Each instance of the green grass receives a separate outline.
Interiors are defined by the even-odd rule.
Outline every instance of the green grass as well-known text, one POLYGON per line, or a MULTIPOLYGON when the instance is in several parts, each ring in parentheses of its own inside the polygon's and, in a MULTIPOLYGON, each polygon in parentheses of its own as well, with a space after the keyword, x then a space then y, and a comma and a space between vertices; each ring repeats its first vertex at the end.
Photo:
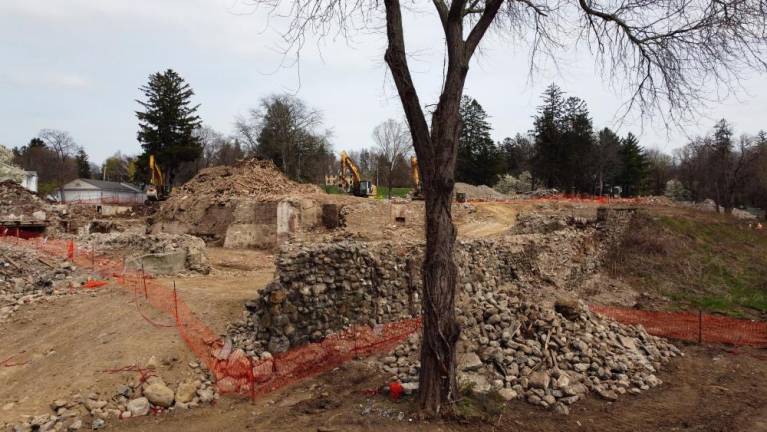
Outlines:
MULTIPOLYGON (((394 197, 404 198, 411 190, 413 188, 405 187, 399 188, 395 187, 392 190, 391 196, 394 197)), ((388 198, 388 188, 384 186, 379 186, 377 189, 377 193, 376 197, 381 199, 388 198)))
POLYGON ((325 191, 326 193, 331 194, 346 194, 342 189, 335 185, 324 185, 326 186, 321 186, 325 191))
MULTIPOLYGON (((392 197, 396 197, 403 198, 410 192, 412 188, 405 187, 403 188, 392 188, 392 197)), ((333 185, 328 186, 320 186, 329 194, 345 194, 345 192, 337 186, 333 185)), ((377 188, 376 199, 383 199, 388 198, 388 187, 382 186, 377 188)))
POLYGON ((611 253, 610 268, 612 273, 630 283, 635 289, 651 291, 667 296, 674 302, 674 306, 681 309, 698 309, 735 316, 767 317, 767 234, 747 228, 747 223, 713 215, 709 217, 696 217, 684 214, 655 216, 644 214, 638 216, 618 247, 611 253))

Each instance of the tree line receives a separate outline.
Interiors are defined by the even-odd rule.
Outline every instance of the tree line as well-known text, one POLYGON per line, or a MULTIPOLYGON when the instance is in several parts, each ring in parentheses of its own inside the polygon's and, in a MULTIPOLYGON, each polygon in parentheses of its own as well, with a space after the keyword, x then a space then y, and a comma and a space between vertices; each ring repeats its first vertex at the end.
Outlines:
MULTIPOLYGON (((490 117, 478 101, 464 95, 458 108, 462 124, 458 139, 455 174, 456 181, 494 186, 504 193, 525 192, 545 188, 573 194, 637 196, 665 194, 679 200, 715 200, 718 209, 728 212, 739 205, 767 208, 767 132, 736 137, 733 126, 725 120, 719 121, 709 134, 695 138, 671 154, 641 146, 636 136, 630 132, 622 137, 608 127, 596 130, 585 100, 575 96, 569 96, 553 83, 543 93, 530 130, 497 142, 493 140, 490 117)), ((192 101, 194 91, 173 69, 151 75, 147 84, 140 89, 145 99, 138 101, 143 110, 136 112, 139 123, 138 139, 144 151, 140 155, 113 154, 100 166, 90 162, 87 154, 66 131, 44 129, 27 144, 13 149, 14 162, 25 169, 39 172, 39 192, 46 194, 77 177, 143 184, 148 181, 147 157, 154 153, 172 185, 185 183, 201 169, 218 165, 229 165, 250 156, 272 160, 290 179, 322 184, 327 176, 336 174, 340 169, 332 144, 332 131, 324 125, 322 113, 293 95, 271 95, 262 99, 257 106, 235 120, 233 133, 225 134, 203 124, 192 101)), ((372 132, 373 145, 349 152, 364 178, 391 188, 412 186, 409 157, 412 153, 411 134, 405 122, 389 119, 378 125, 372 132)))
MULTIPOLYGON (((175 185, 186 182, 202 169, 218 165, 231 165, 247 156, 271 160, 292 180, 322 184, 327 176, 337 173, 339 165, 331 143, 332 131, 324 127, 323 114, 295 96, 284 94, 266 96, 257 106, 235 120, 233 133, 225 134, 203 123, 198 114, 199 105, 193 102, 194 90, 178 73, 170 69, 150 75, 147 84, 140 88, 142 99, 136 101, 141 108, 136 112, 138 127, 137 139, 143 149, 139 155, 127 155, 119 151, 105 160, 101 166, 91 163, 86 152, 67 131, 44 129, 27 144, 14 148, 14 162, 24 169, 38 171, 41 194, 48 194, 77 177, 143 184, 149 181, 148 158, 154 154, 165 175, 167 183, 175 185)), ((373 139, 376 145, 370 149, 351 153, 366 175, 375 170, 375 179, 391 186, 409 186, 409 178, 404 159, 409 153, 409 132, 401 122, 388 120, 373 130, 373 139)))
POLYGON ((554 83, 544 91, 530 130, 496 142, 492 138, 492 128, 488 115, 478 101, 466 95, 462 98, 459 110, 463 125, 459 136, 455 180, 472 184, 495 185, 496 189, 506 193, 527 192, 540 188, 556 189, 564 193, 598 195, 610 194, 628 197, 642 195, 667 195, 675 199, 700 201, 711 198, 724 212, 741 205, 767 208, 767 133, 762 131, 753 136, 745 135, 736 138, 733 126, 726 120, 720 120, 707 135, 695 138, 670 154, 640 145, 638 138, 629 131, 624 137, 607 127, 595 129, 586 101, 574 96, 568 96, 554 83))

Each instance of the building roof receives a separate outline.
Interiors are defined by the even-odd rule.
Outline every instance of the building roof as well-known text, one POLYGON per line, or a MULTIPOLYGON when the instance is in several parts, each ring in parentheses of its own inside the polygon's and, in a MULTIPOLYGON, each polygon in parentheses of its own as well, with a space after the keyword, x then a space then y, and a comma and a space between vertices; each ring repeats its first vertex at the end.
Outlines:
POLYGON ((82 188, 77 187, 76 183, 81 182, 89 184, 94 187, 103 190, 115 192, 134 193, 142 193, 141 189, 134 185, 128 183, 116 182, 112 182, 99 180, 79 178, 63 186, 63 190, 77 190, 82 188))

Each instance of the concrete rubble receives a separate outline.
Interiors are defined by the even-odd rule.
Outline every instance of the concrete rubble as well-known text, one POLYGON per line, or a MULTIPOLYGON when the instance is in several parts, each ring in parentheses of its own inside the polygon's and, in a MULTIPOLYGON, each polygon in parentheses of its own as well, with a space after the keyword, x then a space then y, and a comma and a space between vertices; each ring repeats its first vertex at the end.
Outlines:
POLYGON ((186 273, 192 273, 209 274, 211 267, 205 249, 204 241, 194 236, 182 234, 181 235, 160 233, 156 234, 147 234, 132 232, 113 232, 109 233, 94 233, 78 237, 78 246, 86 252, 95 250, 97 256, 106 253, 111 253, 117 256, 125 256, 127 270, 139 270, 143 269, 146 273, 156 275, 174 275, 186 273))
POLYGON ((59 228, 60 215, 57 207, 49 203, 34 193, 29 191, 19 184, 10 180, 0 181, 0 221, 16 221, 22 223, 42 224, 48 226, 52 231, 59 228))
POLYGON ((25 305, 49 300, 58 296, 69 295, 73 293, 75 288, 87 281, 88 276, 79 270, 70 262, 42 255, 24 248, 6 244, 0 244, 0 322, 7 320, 11 315, 25 305))
MULTIPOLYGON (((636 394, 661 383, 655 374, 664 362, 680 353, 673 345, 647 334, 642 328, 620 325, 589 312, 583 304, 573 300, 555 306, 521 301, 519 297, 546 285, 562 292, 596 270, 605 252, 626 228, 631 211, 600 212, 600 221, 586 221, 573 218, 523 219, 521 234, 511 234, 500 239, 457 241, 455 257, 461 289, 455 309, 464 330, 459 344, 461 380, 478 391, 497 391, 506 399, 519 398, 567 414, 569 405, 591 392, 611 401, 626 393, 636 394)), ((342 241, 324 244, 294 245, 283 248, 276 260, 276 279, 261 291, 258 298, 247 302, 243 320, 230 326, 228 333, 233 345, 256 359, 267 358, 296 346, 317 341, 353 325, 371 325, 394 322, 419 315, 420 269, 424 246, 419 243, 342 241)), ((419 336, 413 336, 379 361, 380 369, 403 383, 407 392, 417 389, 419 336)))
POLYGON ((323 216, 327 211, 324 205, 334 198, 325 194, 315 185, 297 183, 287 178, 269 161, 247 159, 233 166, 221 166, 204 169, 191 180, 176 190, 149 221, 151 232, 159 232, 195 235, 209 243, 230 248, 272 249, 295 233, 323 225, 323 216))
MULTIPOLYGON (((185 410, 214 403, 219 397, 208 371, 196 362, 192 362, 188 365, 191 370, 188 378, 174 385, 167 384, 156 370, 156 365, 147 364, 145 369, 147 378, 122 385, 107 394, 92 393, 84 394, 76 394, 68 398, 57 399, 50 404, 51 413, 33 416, 25 416, 23 421, 11 426, 11 431, 18 432, 74 431, 81 429, 100 429, 107 426, 107 421, 125 419, 178 410, 185 410)), ((155 362, 154 356, 148 363, 155 362)))

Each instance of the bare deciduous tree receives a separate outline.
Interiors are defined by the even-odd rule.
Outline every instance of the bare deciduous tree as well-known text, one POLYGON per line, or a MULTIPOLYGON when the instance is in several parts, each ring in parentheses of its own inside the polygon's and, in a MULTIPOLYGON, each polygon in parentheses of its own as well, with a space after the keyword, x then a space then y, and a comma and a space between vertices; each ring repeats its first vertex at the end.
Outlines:
POLYGON ((626 109, 637 109, 643 114, 654 112, 673 113, 672 117, 695 111, 696 103, 707 96, 701 84, 714 81, 732 88, 745 69, 765 69, 764 53, 767 48, 767 4, 762 0, 432 0, 431 4, 443 30, 446 55, 442 91, 432 111, 430 126, 411 75, 405 43, 402 12, 412 12, 420 6, 412 2, 403 7, 399 0, 253 0, 268 7, 275 18, 287 17, 288 23, 284 35, 290 49, 300 50, 309 35, 346 35, 362 26, 378 29, 380 17, 384 19, 388 45, 384 56, 404 109, 422 174, 426 203, 426 247, 423 268, 423 328, 419 396, 421 407, 427 412, 440 413, 457 398, 456 373, 456 345, 461 331, 454 313, 457 271, 453 258, 453 250, 456 234, 451 215, 457 142, 461 127, 459 106, 471 60, 489 29, 503 32, 516 39, 531 42, 532 56, 566 46, 564 41, 587 44, 607 74, 624 82, 631 93, 626 109))
POLYGON ((410 134, 402 123, 392 119, 388 119, 374 128, 373 137, 378 149, 386 164, 388 194, 388 198, 391 198, 391 192, 393 181, 393 172, 398 161, 406 157, 412 148, 412 144, 410 134))
POLYGON ((61 201, 64 201, 63 185, 65 184, 67 162, 71 160, 75 152, 78 148, 74 140, 68 132, 54 129, 43 129, 39 132, 38 136, 45 144, 50 149, 56 154, 57 166, 57 172, 56 179, 61 201))

